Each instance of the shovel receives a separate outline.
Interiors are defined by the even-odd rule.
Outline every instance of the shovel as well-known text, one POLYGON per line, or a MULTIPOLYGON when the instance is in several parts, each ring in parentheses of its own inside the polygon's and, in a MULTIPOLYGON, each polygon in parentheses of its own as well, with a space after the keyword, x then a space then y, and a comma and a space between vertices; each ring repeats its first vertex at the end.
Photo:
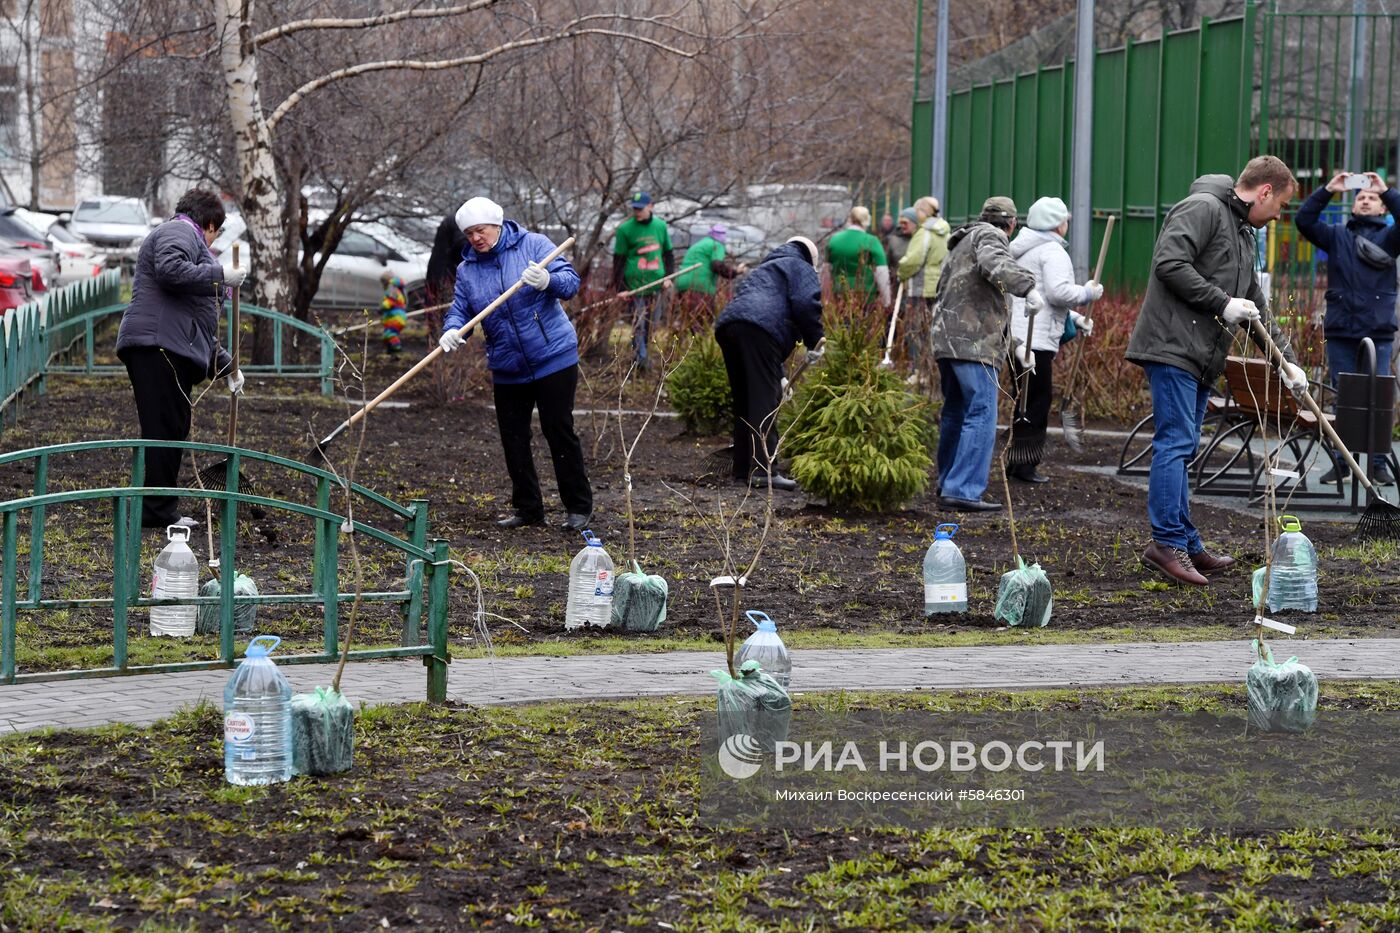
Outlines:
MULTIPOLYGON (((1059 416, 1065 441, 1070 450, 1077 454, 1083 451, 1083 401, 1077 398, 1078 376, 1086 348, 1082 344, 1078 350, 1062 395, 1059 416)), ((1102 241, 1092 280, 1100 283, 1110 240, 1116 219, 1116 215, 1110 215, 1107 220, 1104 237, 1102 241)))
MULTIPOLYGON (((1005 460, 1003 468, 1008 461, 1013 467, 1032 466, 1040 464, 1043 454, 1043 442, 1032 446, 1016 446, 1018 429, 1023 432, 1030 430, 1031 423, 1026 412, 1028 399, 1030 377, 1033 371, 1027 368, 1017 379, 1018 387, 1016 402, 1013 412, 1013 420, 1009 429, 1006 446, 1003 451, 1005 460)), ((1032 344, 1034 322, 1037 315, 1037 310, 1028 308, 1025 342, 1024 344, 1027 354, 1034 364, 1032 344)))
MULTIPOLYGON (((440 346, 436 346, 422 359, 385 389, 319 441, 315 443, 305 456, 306 461, 327 459, 326 451, 331 443, 346 430, 363 419, 372 411, 420 372, 445 353, 440 346)), ((459 335, 465 336, 518 291, 524 284, 524 279, 519 279, 472 319, 456 330, 459 335)), ((575 240, 571 235, 540 261, 539 265, 546 267, 572 246, 575 240)))
POLYGON ((897 290, 891 320, 888 331, 884 356, 879 364, 879 368, 890 369, 893 365, 891 353, 895 335, 898 318, 901 310, 905 282, 901 280, 897 290))
MULTIPOLYGON (((1369 492, 1371 500, 1358 523, 1358 532, 1362 538, 1400 540, 1400 508, 1381 497, 1372 482, 1340 439, 1336 432, 1306 388, 1302 388, 1293 394, 1314 414, 1320 428, 1329 441, 1342 456, 1355 477, 1369 492)), ((1251 321, 1252 330, 1263 345, 1267 347, 1276 366, 1281 369, 1286 360, 1266 328, 1258 318, 1251 321)))

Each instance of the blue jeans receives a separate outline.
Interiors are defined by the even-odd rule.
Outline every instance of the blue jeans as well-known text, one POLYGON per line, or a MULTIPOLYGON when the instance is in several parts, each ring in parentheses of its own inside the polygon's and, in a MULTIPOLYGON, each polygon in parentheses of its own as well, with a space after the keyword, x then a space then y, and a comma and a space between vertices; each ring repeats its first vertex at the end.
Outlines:
POLYGON ((644 294, 631 298, 629 302, 633 325, 633 345, 639 367, 645 367, 648 360, 649 340, 651 331, 663 322, 666 309, 665 291, 659 286, 644 294))
POLYGON ((1187 372, 1171 365, 1143 364, 1150 384, 1154 421, 1153 454, 1149 476, 1148 509, 1153 541, 1194 554, 1205 550, 1199 535, 1190 518, 1190 488, 1188 465, 1197 452, 1210 388, 1187 372))
POLYGON ((997 375, 995 368, 989 364, 941 358, 937 362, 944 401, 941 418, 937 462, 941 496, 978 501, 985 492, 996 439, 997 375))
MULTIPOLYGON (((1344 373, 1363 373, 1365 362, 1360 348, 1361 341, 1355 339, 1327 338, 1326 347, 1329 376, 1332 387, 1336 390, 1339 381, 1338 376, 1344 373)), ((1376 372, 1378 376, 1385 376, 1390 374, 1393 340, 1377 340, 1373 338, 1376 352, 1376 372)))

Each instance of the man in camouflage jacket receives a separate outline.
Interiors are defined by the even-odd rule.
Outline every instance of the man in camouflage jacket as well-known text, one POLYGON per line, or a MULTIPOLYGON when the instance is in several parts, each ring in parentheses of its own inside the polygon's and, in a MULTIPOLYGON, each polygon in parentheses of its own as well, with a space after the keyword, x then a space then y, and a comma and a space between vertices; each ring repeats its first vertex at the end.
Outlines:
POLYGON ((999 369, 1006 350, 1007 292, 1025 298, 1030 309, 1043 305, 1032 274, 1015 262, 1009 251, 1009 237, 1016 227, 1016 206, 1009 197, 991 197, 985 202, 979 219, 954 232, 948 242, 949 253, 937 289, 931 338, 944 398, 937 455, 940 505, 964 511, 993 511, 1001 508, 1000 503, 984 500, 995 441, 999 369))

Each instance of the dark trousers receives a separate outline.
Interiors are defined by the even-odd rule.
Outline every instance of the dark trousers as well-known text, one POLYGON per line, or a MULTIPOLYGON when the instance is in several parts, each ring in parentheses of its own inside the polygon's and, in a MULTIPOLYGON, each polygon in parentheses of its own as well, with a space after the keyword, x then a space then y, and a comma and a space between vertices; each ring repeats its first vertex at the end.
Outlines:
POLYGON ((1052 374, 1056 351, 1034 350, 1035 369, 1027 381, 1025 400, 1020 400, 1019 395, 1024 371, 1017 361, 1012 360, 1012 394, 1017 400, 1016 410, 1023 414, 1013 422, 1012 446, 1022 454, 1017 461, 1021 469, 1028 471, 1041 462, 1044 448, 1053 393, 1052 374))
POLYGON ((733 452, 733 474, 736 479, 746 480, 756 471, 767 475, 770 459, 775 463, 777 450, 776 411, 781 401, 784 353, 776 340, 764 329, 746 322, 733 322, 716 329, 716 337, 724 358, 732 395, 734 415, 733 452))
MULTIPOLYGON (((184 357, 153 347, 125 348, 119 355, 126 367, 134 393, 142 439, 187 441, 190 432, 193 389, 206 375, 205 369, 184 357)), ((184 454, 183 450, 150 448, 146 451, 144 485, 151 487, 177 487, 184 454)), ((177 498, 172 496, 148 496, 143 499, 142 527, 165 527, 178 519, 177 498)))
POLYGON ((527 384, 494 384, 494 400, 507 469, 512 483, 512 505, 517 513, 528 518, 541 518, 544 513, 543 500, 531 450, 531 422, 533 410, 538 407, 542 431, 550 450, 560 497, 568 513, 588 515, 592 512, 592 493, 585 467, 581 443, 574 429, 572 414, 579 370, 576 364, 527 384))

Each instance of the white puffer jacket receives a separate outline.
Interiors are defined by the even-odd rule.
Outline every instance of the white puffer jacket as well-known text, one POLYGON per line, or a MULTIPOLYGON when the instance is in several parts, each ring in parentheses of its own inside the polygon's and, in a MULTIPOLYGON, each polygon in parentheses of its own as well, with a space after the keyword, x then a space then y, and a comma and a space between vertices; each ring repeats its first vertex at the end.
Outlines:
MULTIPOLYGON (((1066 248, 1066 240, 1052 231, 1038 231, 1022 226, 1010 244, 1010 251, 1015 261, 1034 275, 1037 289, 1046 302, 1035 316, 1031 345, 1033 350, 1058 351, 1067 316, 1073 310, 1090 302, 1090 293, 1086 286, 1076 284, 1072 263, 1066 248)), ((1014 342, 1023 342, 1026 334, 1027 318, 1024 299, 1013 296, 1009 326, 1014 342)))

